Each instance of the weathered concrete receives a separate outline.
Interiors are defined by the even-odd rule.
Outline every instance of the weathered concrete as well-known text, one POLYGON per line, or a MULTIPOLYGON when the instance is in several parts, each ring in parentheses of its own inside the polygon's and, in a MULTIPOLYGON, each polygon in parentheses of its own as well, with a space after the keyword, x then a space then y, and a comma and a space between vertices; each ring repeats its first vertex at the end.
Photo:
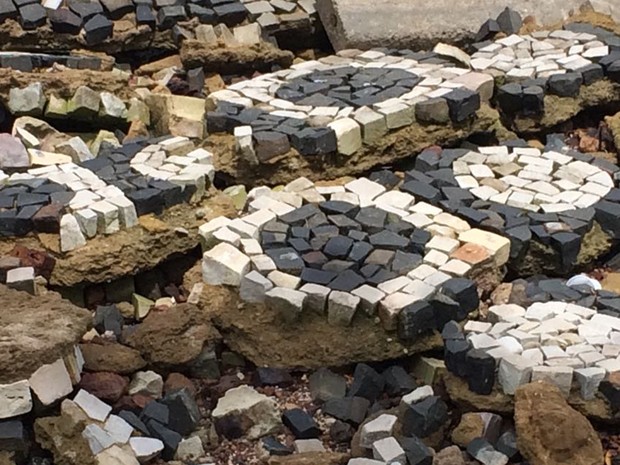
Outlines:
MULTIPOLYGON (((472 38, 482 23, 490 17, 494 18, 507 6, 519 11, 523 17, 530 15, 535 16, 539 24, 550 24, 557 23, 568 17, 571 10, 575 11, 583 4, 585 0, 549 0, 543 1, 521 0, 464 0, 457 2, 450 0, 435 0, 431 2, 419 0, 317 0, 317 9, 332 44, 336 50, 351 48, 365 49, 375 47, 414 48, 427 47, 440 41, 458 43, 472 38)), ((617 0, 591 0, 596 11, 612 15, 616 21, 620 21, 620 8, 617 0)))

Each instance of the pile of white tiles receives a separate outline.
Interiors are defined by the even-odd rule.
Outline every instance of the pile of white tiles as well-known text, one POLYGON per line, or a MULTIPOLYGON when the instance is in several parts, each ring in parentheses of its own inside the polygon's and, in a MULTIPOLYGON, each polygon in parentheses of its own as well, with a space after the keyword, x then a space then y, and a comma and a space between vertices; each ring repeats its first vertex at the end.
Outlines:
POLYGON ((325 187, 317 186, 306 178, 300 178, 277 190, 264 187, 255 188, 248 195, 247 214, 234 220, 223 217, 214 218, 199 228, 204 252, 202 267, 204 281, 210 284, 239 286, 242 299, 251 302, 265 302, 280 313, 287 320, 294 320, 305 310, 327 315, 330 323, 348 326, 359 309, 369 316, 378 313, 385 330, 395 330, 399 312, 406 306, 418 301, 430 298, 445 281, 453 277, 467 277, 475 274, 483 266, 503 266, 509 258, 510 240, 486 231, 471 228, 466 222, 427 203, 417 201, 412 195, 396 190, 387 192, 385 187, 366 178, 360 178, 341 185, 325 187), (402 220, 430 232, 433 237, 427 244, 422 264, 406 274, 382 283, 376 287, 365 284, 351 292, 332 291, 328 287, 315 284, 301 285, 301 278, 277 270, 274 261, 263 252, 259 239, 262 227, 267 223, 308 203, 318 203, 327 200, 338 200, 361 206, 374 206, 385 211, 396 221, 402 220), (476 263, 465 262, 472 249, 486 254, 486 260, 481 260, 480 255, 474 252, 476 263))
POLYGON ((553 75, 576 71, 596 62, 600 59, 609 54, 609 47, 602 42, 594 35, 586 33, 578 33, 566 30, 557 30, 553 31, 539 31, 533 32, 529 35, 513 35, 497 40, 491 44, 485 46, 472 55, 471 65, 473 69, 497 76, 505 76, 510 80, 517 80, 533 78, 546 78, 553 75))
POLYGON ((531 211, 550 213, 589 207, 601 200, 614 186, 614 181, 609 174, 596 166, 573 158, 570 154, 553 151, 542 151, 536 148, 514 148, 511 154, 506 146, 479 147, 477 152, 472 151, 456 160, 453 165, 456 180, 461 188, 466 188, 477 198, 531 211))
POLYGON ((488 312, 488 322, 469 321, 464 328, 468 340, 474 348, 484 350, 496 359, 498 367, 498 380, 505 394, 513 394, 518 386, 537 380, 547 380, 557 385, 568 396, 573 380, 577 381, 584 399, 592 399, 605 375, 620 371, 620 318, 598 313, 594 310, 575 304, 557 301, 535 303, 527 308, 514 304, 492 305, 488 312))

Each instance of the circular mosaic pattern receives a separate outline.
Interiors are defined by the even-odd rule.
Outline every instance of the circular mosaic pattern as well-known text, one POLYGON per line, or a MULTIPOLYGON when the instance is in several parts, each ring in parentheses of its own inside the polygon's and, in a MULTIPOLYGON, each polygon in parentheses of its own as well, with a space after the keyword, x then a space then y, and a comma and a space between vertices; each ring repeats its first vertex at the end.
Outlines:
POLYGON ((596 35, 582 32, 575 32, 568 30, 558 30, 554 31, 536 31, 529 35, 511 35, 480 47, 477 52, 472 55, 472 69, 497 74, 506 74, 507 78, 518 79, 526 79, 547 78, 554 75, 584 70, 608 55, 610 51, 609 46, 600 40, 596 35))
POLYGON ((357 314, 378 315, 387 331, 397 330, 401 339, 410 341, 433 329, 441 329, 449 320, 462 320, 479 304, 475 283, 468 278, 476 274, 482 265, 493 260, 499 267, 508 260, 510 241, 495 234, 472 228, 464 221, 407 193, 393 189, 399 181, 398 177, 379 174, 372 179, 360 178, 341 186, 319 187, 303 177, 276 191, 261 187, 250 193, 247 215, 234 220, 223 218, 214 219, 200 228, 206 253, 203 262, 203 277, 207 283, 239 285, 242 299, 252 302, 265 302, 279 310, 285 320, 293 321, 304 311, 327 312, 329 323, 347 326, 357 314), (432 220, 422 228, 413 224, 418 215, 426 215, 432 220))
POLYGON ((592 206, 606 196, 614 186, 614 181, 610 175, 599 167, 557 151, 543 151, 528 147, 516 147, 511 151, 505 145, 496 147, 482 147, 476 152, 472 151, 454 161, 453 166, 456 181, 460 187, 468 190, 478 199, 494 202, 535 212, 554 213, 592 206))
POLYGON ((399 97, 411 91, 422 79, 416 75, 406 70, 385 68, 364 68, 349 66, 327 70, 317 70, 303 76, 297 77, 282 85, 276 92, 276 97, 293 102, 298 105, 323 106, 338 108, 349 106, 356 108, 373 105, 386 100, 399 97))

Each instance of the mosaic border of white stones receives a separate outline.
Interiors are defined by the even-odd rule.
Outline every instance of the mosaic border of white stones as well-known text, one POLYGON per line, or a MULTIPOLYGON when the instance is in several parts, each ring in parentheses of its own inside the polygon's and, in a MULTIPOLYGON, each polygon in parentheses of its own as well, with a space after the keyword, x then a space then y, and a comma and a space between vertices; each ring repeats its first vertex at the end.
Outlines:
POLYGON ((199 228, 204 254, 202 264, 203 280, 210 285, 227 285, 239 287, 241 299, 248 302, 263 302, 290 315, 294 321, 304 309, 327 315, 329 323, 348 326, 359 309, 369 316, 378 313, 385 330, 395 330, 400 310, 412 303, 430 298, 445 281, 453 277, 465 277, 476 271, 469 263, 449 257, 451 253, 468 244, 483 248, 489 255, 489 262, 499 268, 509 260, 510 242, 507 238, 482 230, 471 228, 465 221, 425 202, 416 202, 412 195, 396 190, 386 192, 385 187, 366 178, 359 178, 342 186, 320 187, 305 178, 299 178, 285 186, 281 192, 264 187, 255 188, 248 195, 247 207, 248 213, 234 220, 223 217, 214 218, 199 228), (341 200, 363 206, 376 206, 395 218, 413 224, 420 215, 427 215, 433 222, 421 228, 430 232, 433 237, 428 243, 422 264, 408 274, 381 283, 378 288, 365 284, 349 293, 314 284, 305 284, 302 288, 300 278, 277 270, 274 261, 265 254, 258 240, 261 229, 268 222, 294 210, 304 203, 320 202, 324 199, 341 200))

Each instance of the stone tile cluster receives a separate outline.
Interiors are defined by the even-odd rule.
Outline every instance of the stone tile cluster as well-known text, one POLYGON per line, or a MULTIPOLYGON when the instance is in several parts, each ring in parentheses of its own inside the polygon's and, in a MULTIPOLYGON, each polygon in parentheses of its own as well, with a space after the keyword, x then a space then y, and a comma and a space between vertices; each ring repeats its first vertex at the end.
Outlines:
POLYGON ((310 28, 311 22, 318 21, 318 16, 315 6, 316 0, 241 0, 248 11, 248 17, 250 21, 255 22, 265 31, 268 33, 298 29, 310 28))
MULTIPOLYGON (((444 327, 445 357, 447 369, 459 376, 466 378, 470 389, 479 394, 490 394, 496 384, 506 394, 513 395, 519 386, 537 380, 547 380, 557 385, 567 397, 570 393, 574 383, 585 400, 593 399, 604 379, 620 371, 620 311, 606 306, 605 300, 618 300, 618 296, 603 298, 593 308, 568 301, 571 299, 535 302, 528 307, 512 304, 493 305, 489 309, 487 321, 468 321, 462 330, 454 321, 444 327)), ((591 290, 563 289, 561 283, 550 281, 543 286, 554 288, 554 292, 568 292, 582 298, 581 303, 588 303, 591 297, 591 290)), ((605 388, 603 384, 601 391, 605 395, 605 388)))
POLYGON ((143 463, 160 455, 165 460, 172 460, 177 452, 182 450, 190 443, 194 443, 197 438, 184 440, 183 437, 190 434, 196 427, 201 416, 198 406, 188 389, 179 389, 162 395, 163 378, 153 371, 140 371, 133 375, 129 388, 130 394, 150 396, 153 400, 140 410, 136 411, 122 409, 115 414, 111 413, 112 407, 82 388, 72 400, 66 399, 61 406, 61 413, 68 413, 74 416, 76 410, 84 412, 86 425, 81 435, 87 441, 94 459, 103 462, 105 457, 122 457, 121 463, 143 463))
POLYGON ((95 56, 85 56, 55 55, 40 53, 14 52, 0 52, 0 67, 27 72, 31 72, 35 69, 42 68, 49 68, 56 64, 66 66, 73 69, 84 69, 99 70, 102 64, 102 60, 95 56))
POLYGON ((30 412, 36 403, 45 407, 50 406, 63 399, 72 393, 74 386, 80 382, 84 361, 80 348, 76 345, 73 350, 69 352, 67 356, 60 358, 53 363, 41 365, 28 379, 19 380, 5 384, 0 384, 0 419, 13 419, 21 423, 17 418, 30 412))
POLYGON ((471 65, 474 70, 505 78, 507 83, 498 88, 497 100, 502 110, 507 113, 538 114, 544 112, 544 95, 551 94, 563 97, 574 97, 578 95, 582 85, 588 86, 606 77, 615 82, 620 82, 620 37, 608 31, 588 25, 578 24, 568 24, 565 29, 550 31, 536 31, 526 35, 511 34, 499 40, 482 42, 474 44, 476 51, 471 57, 471 65))
MULTIPOLYGON (((613 237, 618 229, 619 199, 618 189, 614 187, 619 170, 617 166, 600 159, 568 149, 560 140, 551 138, 544 150, 529 147, 525 141, 516 140, 507 145, 464 149, 427 149, 418 156, 413 170, 406 172, 405 182, 400 189, 420 199, 445 209, 468 221, 472 225, 495 231, 511 241, 511 258, 516 259, 526 252, 532 239, 549 245, 560 254, 563 268, 570 269, 580 251, 583 237, 592 227, 595 220, 613 237)), ((421 217, 417 226, 422 226, 430 220, 421 217)))
POLYGON ((491 76, 459 67, 434 52, 343 50, 336 55, 293 65, 290 69, 265 74, 255 78, 230 85, 227 89, 211 93, 208 98, 215 110, 207 113, 209 131, 235 133, 239 152, 254 163, 265 162, 294 148, 302 155, 307 156, 337 152, 346 155, 354 153, 365 144, 372 144, 390 131, 410 125, 415 121, 436 124, 460 123, 472 117, 479 108, 482 100, 488 100, 493 94, 493 80, 491 76))
MULTIPOLYGON (((42 159, 35 160, 35 165, 43 165, 9 175, 0 170, 0 234, 6 236, 21 236, 33 231, 59 234, 62 252, 73 250, 85 244, 86 240, 98 234, 110 234, 136 226, 139 216, 150 213, 160 214, 166 209, 181 203, 202 198, 213 180, 214 172, 211 152, 196 147, 187 137, 167 137, 117 146, 103 144, 98 157, 74 163, 70 156, 42 152, 42 159)), ((29 166, 28 154, 22 146, 25 158, 23 166, 29 166)), ((4 135, 14 145, 19 141, 8 135, 4 135)), ((30 149, 30 156, 36 155, 41 151, 30 149)))
POLYGON ((86 86, 81 86, 77 88, 73 96, 69 99, 64 99, 53 94, 47 94, 41 82, 35 82, 21 89, 16 87, 10 89, 7 109, 15 116, 28 116, 39 117, 44 116, 51 119, 73 119, 81 121, 102 122, 107 124, 124 123, 138 119, 148 124, 150 117, 148 105, 136 98, 132 98, 128 103, 108 91, 98 92, 86 86))
POLYGON ((479 273, 483 266, 500 267, 508 261, 510 240, 489 232, 472 228, 463 220, 411 194, 393 189, 399 178, 387 178, 381 173, 375 179, 359 178, 342 185, 319 186, 304 178, 299 178, 280 189, 256 188, 248 194, 247 213, 233 220, 219 216, 198 228, 205 250, 202 266, 204 282, 214 285, 238 286, 241 300, 254 303, 264 302, 276 310, 283 321, 294 322, 304 311, 326 315, 331 324, 349 326, 356 317, 377 315, 386 331, 397 331, 400 339, 412 341, 434 329, 440 329, 450 319, 463 320, 479 303, 476 286, 470 277, 479 273))
POLYGON ((232 27, 245 21, 249 13, 242 2, 235 0, 210 0, 191 2, 180 4, 168 0, 142 1, 122 0, 94 0, 87 2, 76 0, 70 1, 65 4, 59 0, 48 0, 28 2, 14 2, 10 0, 1 0, 0 11, 3 19, 10 18, 17 20, 24 30, 32 30, 49 25, 54 32, 74 35, 83 34, 87 46, 94 46, 113 36, 114 22, 129 14, 134 15, 137 26, 144 26, 162 31, 175 27, 178 23, 197 18, 201 23, 214 24, 222 23, 232 27))

